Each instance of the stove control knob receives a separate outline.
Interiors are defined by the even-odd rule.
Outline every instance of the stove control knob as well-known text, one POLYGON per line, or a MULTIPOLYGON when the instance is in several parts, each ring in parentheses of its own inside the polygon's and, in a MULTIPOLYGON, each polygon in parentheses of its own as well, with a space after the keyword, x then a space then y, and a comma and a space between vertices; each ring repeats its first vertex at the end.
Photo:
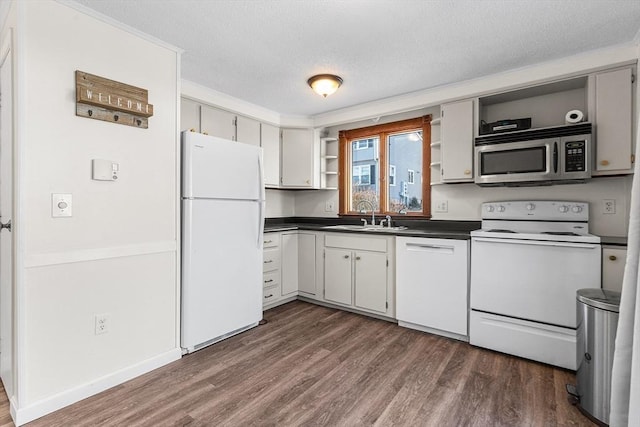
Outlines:
POLYGON ((575 206, 573 206, 571 210, 573 211, 571 212, 578 213, 582 212, 583 208, 581 206, 577 205, 575 206))
POLYGON ((498 212, 504 212, 506 208, 503 205, 499 205, 497 208, 498 212))
POLYGON ((535 204, 531 203, 530 203, 526 205, 526 209, 530 211, 533 211, 535 208, 535 204))
POLYGON ((494 210, 494 206, 492 205, 487 205, 486 207, 486 211, 489 212, 493 212, 494 210))
POLYGON ((565 213, 569 211, 569 208, 565 205, 561 205, 563 206, 559 206, 558 210, 560 211, 558 212, 565 213))

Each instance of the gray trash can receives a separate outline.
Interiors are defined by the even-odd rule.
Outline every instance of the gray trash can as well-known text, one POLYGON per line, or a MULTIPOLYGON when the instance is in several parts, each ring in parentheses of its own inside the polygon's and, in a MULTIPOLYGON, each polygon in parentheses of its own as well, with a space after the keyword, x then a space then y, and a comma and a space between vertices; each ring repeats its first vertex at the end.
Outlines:
POLYGON ((578 408, 587 416, 600 424, 609 424, 611 384, 611 375, 620 301, 620 293, 601 289, 579 289, 577 293, 577 348, 576 357, 577 361, 576 388, 578 400, 578 408))

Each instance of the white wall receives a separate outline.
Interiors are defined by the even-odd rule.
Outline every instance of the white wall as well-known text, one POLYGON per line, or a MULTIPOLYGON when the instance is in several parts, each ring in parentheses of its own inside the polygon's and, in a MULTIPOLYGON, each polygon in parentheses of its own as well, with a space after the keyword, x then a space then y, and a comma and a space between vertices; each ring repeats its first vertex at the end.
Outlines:
POLYGON ((628 225, 628 214, 632 179, 632 175, 621 177, 602 177, 594 178, 587 183, 582 184, 560 185, 536 187, 483 188, 473 184, 449 184, 432 186, 432 209, 441 201, 448 201, 448 213, 437 213, 432 211, 433 219, 440 220, 481 220, 481 206, 483 202, 506 200, 560 200, 589 202, 590 214, 590 231, 595 234, 606 236, 626 236, 628 225), (616 214, 603 214, 602 199, 616 199, 616 214))
POLYGON ((291 191, 266 189, 265 218, 271 218, 290 217, 295 215, 295 192, 291 191))
POLYGON ((179 54, 174 50, 143 39, 55 1, 22 2, 19 12, 19 55, 24 72, 22 85, 17 89, 20 100, 19 144, 22 148, 19 201, 24 213, 18 220, 21 224, 21 249, 24 256, 21 298, 18 302, 21 350, 18 362, 19 423, 97 391, 127 377, 180 357, 178 342, 178 242, 177 119, 179 54), (76 69, 149 90, 149 102, 154 105, 154 114, 147 130, 75 116, 75 73, 76 69), (91 181, 91 162, 96 157, 121 163, 118 182, 91 181), (73 218, 51 218, 51 193, 73 193, 73 218), (109 315, 109 333, 94 335, 95 314, 109 315))

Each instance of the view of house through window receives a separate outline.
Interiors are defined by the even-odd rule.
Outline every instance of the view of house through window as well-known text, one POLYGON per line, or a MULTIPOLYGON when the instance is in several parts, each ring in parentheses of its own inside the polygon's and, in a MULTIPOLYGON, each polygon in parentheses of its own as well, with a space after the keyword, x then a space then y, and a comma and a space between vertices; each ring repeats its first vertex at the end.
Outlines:
POLYGON ((343 177, 340 183, 340 213, 344 215, 365 213, 370 214, 373 209, 380 214, 429 216, 429 176, 424 177, 425 171, 429 174, 430 144, 430 116, 415 119, 340 132, 340 142, 341 146, 340 167, 343 177))

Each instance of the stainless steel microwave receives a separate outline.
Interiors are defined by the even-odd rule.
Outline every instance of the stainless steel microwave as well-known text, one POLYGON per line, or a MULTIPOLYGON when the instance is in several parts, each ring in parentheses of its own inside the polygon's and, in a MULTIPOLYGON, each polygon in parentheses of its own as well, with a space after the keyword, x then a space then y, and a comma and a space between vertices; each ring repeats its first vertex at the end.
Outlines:
POLYGON ((591 134, 582 134, 580 135, 561 136, 510 142, 486 143, 476 144, 475 150, 476 184, 483 186, 512 185, 539 185, 583 181, 591 177, 591 134))

